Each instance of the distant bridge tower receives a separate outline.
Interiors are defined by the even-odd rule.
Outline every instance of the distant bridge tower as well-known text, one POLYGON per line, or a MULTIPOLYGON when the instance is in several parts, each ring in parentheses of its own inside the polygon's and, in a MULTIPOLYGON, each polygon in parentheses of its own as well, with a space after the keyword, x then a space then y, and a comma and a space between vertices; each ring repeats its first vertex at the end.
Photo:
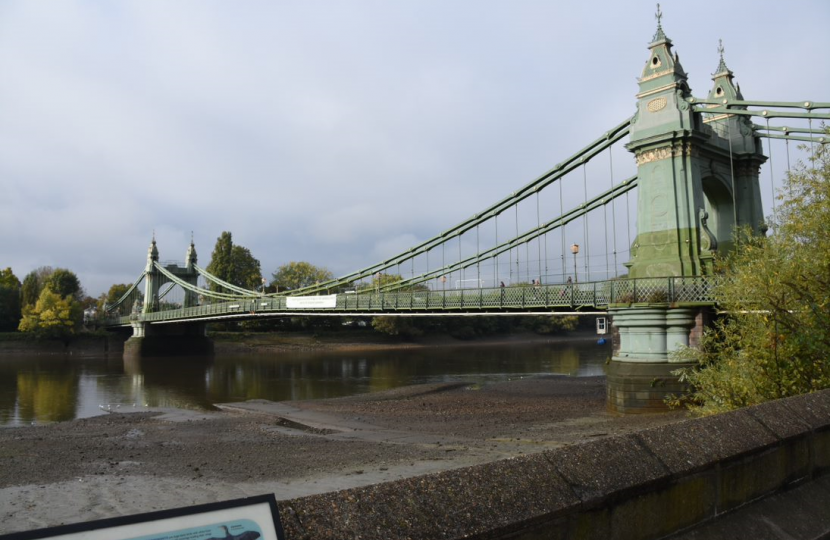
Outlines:
MULTIPOLYGON (((153 325, 145 321, 145 316, 160 311, 160 289, 172 281, 155 266, 159 263, 159 254, 154 237, 148 249, 147 262, 144 272, 144 298, 140 309, 132 323, 133 335, 125 345, 125 355, 134 357, 192 354, 201 355, 212 353, 212 342, 205 336, 206 326, 204 322, 194 322, 175 324, 153 325)), ((185 265, 169 264, 164 267, 167 272, 195 287, 197 286, 199 274, 195 267, 198 258, 192 239, 185 255, 185 265)), ((197 306, 199 302, 198 294, 185 288, 183 304, 184 308, 197 306)))
MULTIPOLYGON (((192 239, 185 256, 185 270, 181 277, 191 285, 198 287, 198 273, 195 267, 197 260, 197 255, 194 244, 192 239)), ((183 307, 193 307, 199 305, 198 293, 190 290, 185 290, 185 294, 184 298, 183 307)))
MULTIPOLYGON (((714 256, 732 248, 734 226, 748 225, 756 232, 765 231, 759 184, 759 169, 766 159, 748 118, 734 115, 710 115, 693 111, 692 94, 677 54, 672 52, 672 43, 662 30, 658 11, 658 27, 649 49, 649 56, 640 78, 636 115, 632 121, 628 148, 635 156, 638 168, 638 187, 637 236, 631 248, 631 259, 626 264, 631 278, 712 275, 714 256)), ((683 390, 671 372, 682 366, 670 363, 670 353, 680 346, 694 346, 707 318, 707 309, 671 306, 656 296, 649 304, 612 309, 613 323, 620 333, 608 372, 608 401, 611 409, 621 412, 634 412, 662 408, 665 395, 683 390)), ((740 91, 734 84, 732 72, 726 67, 720 46, 720 63, 713 77, 714 85, 708 97, 731 101, 742 99, 740 91)))
MULTIPOLYGON (((145 292, 142 313, 151 313, 159 310, 159 292, 161 287, 171 281, 155 267, 159 260, 159 254, 155 239, 153 239, 148 249, 147 263, 145 269, 145 292)), ((197 254, 192 240, 185 255, 185 267, 174 264, 167 265, 166 269, 178 278, 196 287, 199 275, 194 266, 197 262, 197 254)), ((185 290, 183 307, 190 307, 198 305, 198 295, 193 291, 185 290)))
POLYGON ((147 262, 145 269, 145 292, 142 313, 147 314, 158 310, 159 304, 159 291, 162 276, 155 267, 155 263, 159 261, 159 254, 154 237, 148 249, 147 262))

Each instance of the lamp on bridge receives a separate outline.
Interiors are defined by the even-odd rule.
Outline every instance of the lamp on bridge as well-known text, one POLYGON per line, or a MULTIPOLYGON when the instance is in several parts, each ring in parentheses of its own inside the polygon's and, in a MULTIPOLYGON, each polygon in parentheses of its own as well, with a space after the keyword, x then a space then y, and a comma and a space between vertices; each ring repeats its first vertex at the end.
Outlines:
POLYGON ((577 264, 576 259, 577 255, 579 252, 579 245, 574 243, 571 247, 571 251, 574 257, 574 283, 578 282, 577 271, 577 264))

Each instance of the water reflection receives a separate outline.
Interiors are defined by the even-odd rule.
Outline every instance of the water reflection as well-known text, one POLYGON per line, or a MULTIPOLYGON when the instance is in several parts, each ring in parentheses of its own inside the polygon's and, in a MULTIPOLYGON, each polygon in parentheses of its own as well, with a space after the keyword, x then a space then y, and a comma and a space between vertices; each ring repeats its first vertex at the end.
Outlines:
POLYGON ((564 374, 574 376, 601 375, 611 349, 590 342, 575 344, 543 344, 358 352, 301 352, 219 357, 215 359, 193 358, 139 359, 123 360, 119 357, 83 358, 25 357, 0 359, 0 425, 16 425, 34 422, 51 422, 102 414, 101 408, 166 407, 209 409, 215 403, 262 399, 274 401, 329 398, 388 389, 418 383, 470 381, 485 383, 541 374, 564 374))

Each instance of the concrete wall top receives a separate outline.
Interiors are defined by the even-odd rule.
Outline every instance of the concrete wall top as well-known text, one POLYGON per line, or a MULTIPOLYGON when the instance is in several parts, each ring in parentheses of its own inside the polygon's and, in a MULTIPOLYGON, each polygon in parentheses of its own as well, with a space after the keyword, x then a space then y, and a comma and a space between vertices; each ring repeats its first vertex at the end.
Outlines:
POLYGON ((792 483, 795 473, 808 476, 826 473, 830 468, 830 419, 830 389, 822 392, 780 400, 717 416, 689 420, 628 435, 583 443, 534 455, 364 487, 279 502, 280 511, 288 540, 342 538, 381 539, 410 538, 422 539, 535 537, 541 524, 559 522, 567 517, 610 507, 622 501, 669 489, 688 478, 712 477, 712 471, 729 470, 732 463, 744 464, 759 456, 760 467, 776 448, 789 452, 791 443, 805 449, 812 437, 824 437, 813 445, 809 468, 800 462, 784 473, 786 483, 792 483))

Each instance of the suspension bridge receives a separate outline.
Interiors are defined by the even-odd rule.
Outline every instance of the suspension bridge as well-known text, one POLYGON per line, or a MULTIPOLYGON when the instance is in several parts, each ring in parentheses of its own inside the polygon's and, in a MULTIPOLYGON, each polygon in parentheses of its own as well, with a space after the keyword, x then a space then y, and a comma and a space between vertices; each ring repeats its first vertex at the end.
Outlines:
POLYGON ((829 141, 824 124, 830 117, 830 102, 783 102, 746 100, 725 61, 723 46, 707 97, 695 97, 672 43, 663 30, 659 11, 657 29, 648 47, 649 54, 640 76, 635 115, 616 125, 547 172, 455 226, 395 256, 344 276, 293 290, 268 294, 229 283, 200 268, 192 241, 182 262, 161 263, 155 240, 150 244, 145 267, 124 295, 106 308, 106 327, 132 327, 134 341, 150 337, 203 336, 206 321, 304 315, 481 316, 607 312, 620 335, 608 373, 610 405, 621 412, 661 406, 665 393, 681 389, 669 373, 681 366, 671 363, 668 353, 680 345, 693 346, 710 317, 717 278, 714 259, 732 248, 734 228, 748 226, 757 234, 767 234, 761 191, 768 193, 776 214, 773 156, 790 164, 790 141, 806 146, 809 152, 829 141), (771 177, 762 181, 761 169, 766 162, 771 177), (655 391, 654 380, 669 382, 655 391))

